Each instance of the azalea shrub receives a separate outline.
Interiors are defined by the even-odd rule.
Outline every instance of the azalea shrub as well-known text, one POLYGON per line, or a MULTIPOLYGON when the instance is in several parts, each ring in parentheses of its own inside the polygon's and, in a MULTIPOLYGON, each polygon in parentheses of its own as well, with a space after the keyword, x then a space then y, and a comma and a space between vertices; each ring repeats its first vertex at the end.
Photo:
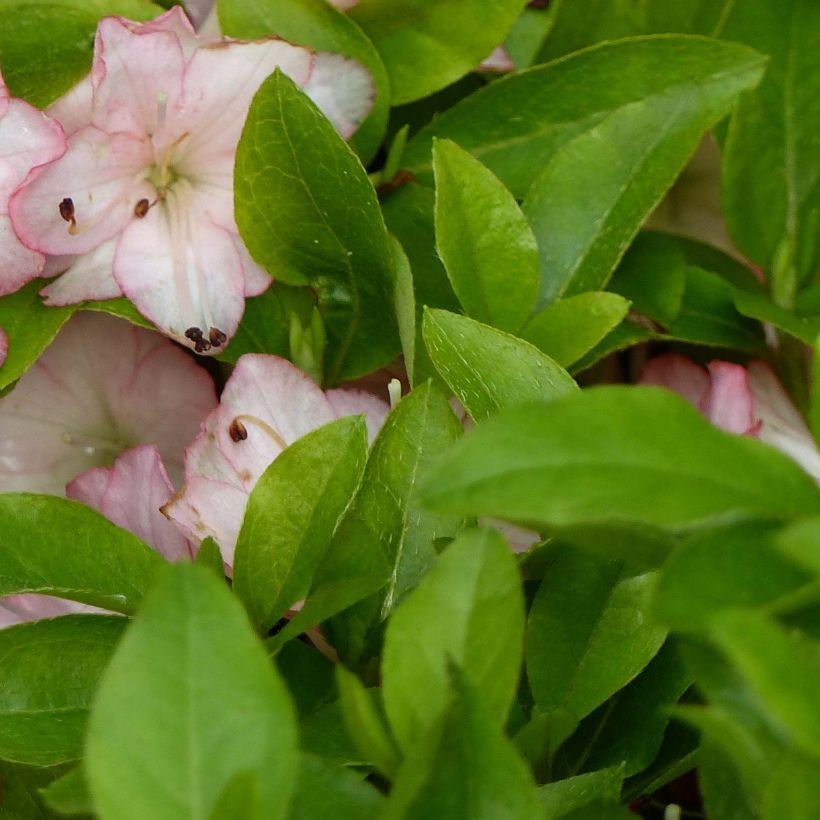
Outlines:
POLYGON ((100 817, 104 820, 415 820, 528 820, 705 817, 715 820, 814 820, 820 810, 820 391, 820 5, 814 0, 231 0, 153 3, 148 0, 0 0, 0 818, 100 817))

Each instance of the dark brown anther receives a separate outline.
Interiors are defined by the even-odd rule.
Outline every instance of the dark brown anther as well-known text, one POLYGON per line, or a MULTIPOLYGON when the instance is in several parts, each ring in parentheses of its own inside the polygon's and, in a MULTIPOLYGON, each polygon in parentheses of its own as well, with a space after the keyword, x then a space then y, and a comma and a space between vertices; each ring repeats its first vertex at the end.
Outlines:
POLYGON ((247 430, 240 420, 237 418, 231 422, 228 433, 233 442, 237 443, 246 440, 248 436, 247 430))
POLYGON ((208 341, 203 338, 195 340, 195 352, 200 353, 206 352, 211 349, 211 345, 208 341))
POLYGON ((197 327, 191 327, 186 330, 184 334, 188 339, 194 342, 194 348, 197 353, 202 353, 210 350, 211 344, 208 340, 204 338, 203 331, 197 327))
POLYGON ((212 346, 217 347, 224 345, 227 340, 227 335, 223 332, 216 328, 212 327, 209 330, 209 339, 212 346))
POLYGON ((135 217, 142 219, 146 216, 151 206, 151 205, 148 199, 143 198, 137 202, 134 208, 134 213, 135 217))
POLYGON ((71 223, 75 223, 75 207, 72 199, 67 197, 62 200, 59 204, 59 212, 62 219, 67 222, 71 223))
POLYGON ((203 331, 197 327, 192 327, 187 329, 184 333, 185 337, 192 341, 196 341, 203 338, 203 331))

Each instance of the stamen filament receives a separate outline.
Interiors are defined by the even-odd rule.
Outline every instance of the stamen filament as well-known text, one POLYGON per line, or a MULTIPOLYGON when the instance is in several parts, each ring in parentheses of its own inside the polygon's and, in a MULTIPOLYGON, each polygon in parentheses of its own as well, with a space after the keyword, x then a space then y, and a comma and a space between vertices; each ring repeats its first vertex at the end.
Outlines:
POLYGON ((267 435, 279 446, 284 450, 288 446, 282 437, 273 427, 263 420, 255 416, 242 414, 235 417, 234 422, 249 424, 255 426, 267 435))

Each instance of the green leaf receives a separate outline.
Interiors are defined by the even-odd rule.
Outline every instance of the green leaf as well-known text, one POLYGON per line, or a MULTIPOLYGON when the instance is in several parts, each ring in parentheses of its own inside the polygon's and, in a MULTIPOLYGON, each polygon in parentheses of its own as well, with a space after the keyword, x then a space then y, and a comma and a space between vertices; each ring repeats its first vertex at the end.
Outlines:
POLYGON ((41 790, 41 796, 44 803, 51 809, 61 815, 94 815, 94 808, 83 766, 79 764, 64 775, 53 781, 45 788, 41 790))
POLYGON ((286 449, 267 469, 251 493, 238 538, 234 562, 234 591, 245 604, 253 622, 264 633, 277 622, 292 605, 307 595, 317 566, 328 548, 334 532, 360 482, 367 456, 367 431, 362 417, 350 416, 336 420, 308 434, 286 449))
POLYGON ((390 239, 396 277, 395 308, 405 368, 411 387, 414 383, 416 350, 416 308, 413 277, 409 261, 401 245, 392 235, 390 239))
POLYGON ((332 764, 315 755, 303 753, 300 757, 295 790, 287 816, 288 820, 316 820, 325 816, 337 820, 370 820, 377 816, 385 799, 379 791, 348 768, 332 764))
POLYGON ((772 546, 772 528, 763 525, 758 520, 721 527, 695 534, 683 543, 665 565, 656 589, 653 610, 654 618, 677 631, 700 630, 721 610, 736 607, 760 607, 799 588, 809 580, 809 576, 797 568, 772 546))
POLYGON ((386 70, 378 53, 371 42, 351 19, 324 0, 219 0, 218 11, 220 25, 224 34, 244 39, 254 39, 275 35, 295 44, 306 46, 314 50, 339 53, 356 60, 369 70, 375 83, 376 96, 373 109, 351 139, 351 144, 366 162, 373 157, 383 137, 390 105, 390 89, 386 70))
POLYGON ((818 760, 807 757, 796 750, 788 750, 781 760, 777 762, 771 778, 764 792, 761 813, 766 820, 778 820, 783 817, 793 820, 813 820, 820 815, 820 794, 816 787, 818 760))
POLYGON ((628 301, 614 293, 598 292, 588 292, 554 302, 533 316, 523 329, 520 335, 565 368, 580 359, 591 350, 626 317, 630 306, 628 301))
POLYGON ((111 657, 127 622, 124 618, 91 615, 73 615, 21 624, 0 631, 0 679, 4 680, 0 693, 0 759, 45 767, 81 758, 90 704, 99 680, 111 657))
POLYGON ((340 525, 326 560, 317 575, 317 584, 331 583, 334 579, 372 575, 388 580, 382 592, 352 609, 334 629, 335 646, 345 660, 355 663, 368 651, 372 629, 376 630, 406 593, 414 587, 436 558, 434 541, 455 536, 461 526, 461 517, 436 515, 424 511, 416 502, 416 488, 440 452, 460 436, 462 429, 444 396, 428 383, 418 387, 398 403, 387 419, 373 445, 360 489, 350 509, 340 525))
POLYGON ((376 195, 359 160, 317 108, 285 75, 278 71, 263 84, 253 101, 238 147, 235 177, 235 215, 242 237, 255 259, 279 280, 296 285, 308 284, 315 290, 329 340, 325 379, 331 383, 367 373, 389 362, 401 347, 393 307, 394 277, 392 255, 376 195))
POLYGON ((762 56, 735 45, 728 51, 715 41, 692 38, 659 37, 642 41, 642 45, 668 46, 670 63, 662 75, 669 80, 666 88, 594 119, 586 128, 556 150, 530 188, 523 206, 538 241, 541 264, 541 303, 549 303, 560 297, 603 287, 639 229, 677 177, 696 148, 703 132, 725 116, 739 93, 759 82, 763 66, 762 56), (685 80, 677 73, 686 67, 690 73, 685 80))
POLYGON ((807 316, 800 315, 793 311, 775 304, 765 294, 740 291, 735 293, 734 300, 737 310, 743 315, 771 325, 808 345, 813 345, 820 334, 820 315, 815 314, 807 316))
POLYGON ((774 545, 781 553, 816 576, 820 576, 820 518, 809 518, 794 523, 781 530, 774 538, 774 545))
POLYGON ((0 762, 0 789, 2 793, 2 800, 0 804, 0 817, 4 820, 54 820, 59 816, 50 810, 44 799, 43 790, 66 770, 65 766, 48 767, 44 768, 0 762))
POLYGON ((666 390, 642 387, 597 387, 547 404, 509 409, 482 425, 446 452, 420 492, 420 501, 432 509, 467 515, 488 515, 532 527, 546 528, 583 524, 609 527, 619 522, 678 528, 737 514, 777 518, 811 514, 820 508, 820 492, 812 480, 786 456, 755 440, 727 434, 711 426, 686 401, 666 390))
POLYGON ((433 150, 436 191, 435 217, 437 248, 461 305, 470 317, 505 331, 516 332, 527 321, 535 306, 539 285, 538 250, 532 231, 513 196, 495 176, 469 154, 448 140, 437 140, 433 150))
POLYGON ((424 818, 428 820, 451 820, 456 817, 474 820, 535 820, 544 816, 531 772, 502 732, 497 719, 478 688, 468 683, 467 676, 453 670, 452 695, 448 709, 411 748, 394 783, 382 819, 389 820, 424 818))
MULTIPOLYGON (((645 150, 664 133, 669 135, 656 146, 656 150, 668 141, 673 149, 657 165, 617 209, 624 217, 621 228, 628 223, 624 209, 628 204, 642 211, 646 201, 661 196, 661 182, 669 185, 695 147, 699 134, 723 115, 735 94, 759 80, 764 59, 749 48, 695 37, 657 36, 608 43, 492 83, 440 116, 408 142, 403 164, 425 183, 430 181, 432 138, 450 138, 486 165, 517 197, 523 197, 547 161, 558 184, 559 171, 570 175, 569 190, 553 192, 564 196, 567 206, 580 206, 582 197, 596 192, 589 211, 584 211, 579 224, 589 232, 594 214, 600 213, 597 197, 608 191, 611 197, 636 165, 634 151, 640 146, 645 150), (617 150, 630 127, 633 131, 641 117, 651 132, 640 133, 601 169, 605 151, 617 150), (611 143, 592 144, 594 134, 613 138, 611 143), (596 174, 587 179, 593 169, 574 165, 575 160, 591 162, 596 174), (652 111, 665 119, 653 123, 652 111)), ((560 215, 550 227, 553 241, 560 241, 567 218, 560 215)), ((567 251, 578 238, 564 237, 567 251)))
POLYGON ((520 671, 524 625, 524 605, 520 578, 514 557, 503 538, 494 530, 473 530, 464 534, 446 549, 415 591, 397 608, 387 626, 382 664, 383 692, 386 710, 399 745, 407 752, 440 718, 447 705, 451 687, 448 664, 453 663, 463 672, 464 679, 479 691, 488 714, 499 726, 503 725, 514 695, 520 671))
POLYGON ((483 421, 502 408, 537 400, 548 401, 576 392, 578 387, 568 373, 551 359, 527 342, 466 317, 444 311, 427 309, 424 316, 423 335, 431 359, 444 380, 475 421, 483 421))
POLYGON ((606 561, 571 548, 556 548, 553 561, 539 589, 531 608, 527 628, 526 666, 529 684, 538 709, 549 712, 562 711, 580 720, 634 678, 650 661, 663 643, 667 632, 648 618, 649 597, 657 577, 654 572, 636 576, 625 576, 621 562, 606 561))
POLYGON ((452 83, 474 68, 502 41, 525 4, 525 0, 360 0, 349 14, 366 32, 379 50, 388 72, 395 105, 422 98, 452 83))
POLYGON ((43 286, 42 280, 36 280, 15 293, 0 298, 0 326, 5 332, 8 338, 8 355, 0 370, 0 391, 10 386, 26 372, 53 340, 61 328, 74 312, 74 307, 56 308, 45 306, 37 294, 43 286))
POLYGON ((235 776, 258 777, 260 815, 269 818, 284 817, 296 772, 297 757, 295 720, 288 693, 255 636, 240 605, 221 581, 204 568, 182 564, 169 566, 158 581, 108 667, 96 697, 87 740, 87 774, 99 815, 124 820, 150 817, 175 818, 207 817, 235 776))
POLYGON ((164 561, 162 557, 126 530, 120 529, 94 510, 82 504, 57 497, 0 493, 0 595, 30 592, 49 594, 128 614, 134 612, 164 561))
POLYGON ((624 776, 623 767, 616 766, 554 782, 538 789, 546 820, 559 820, 570 812, 583 808, 600 801, 618 801, 624 776))
POLYGON ((820 7, 812 0, 784 0, 774 6, 764 0, 749 0, 732 6, 720 35, 726 39, 747 43, 770 57, 769 67, 761 84, 741 98, 731 121, 724 148, 723 175, 724 206, 729 230, 738 248, 778 279, 784 276, 801 279, 813 272, 818 260, 818 215, 820 207, 820 153, 818 141, 820 114, 816 105, 820 59, 816 36, 820 21, 820 7), (783 265, 782 273, 775 269, 783 265))
POLYGON ((70 89, 90 71, 95 29, 103 16, 118 15, 137 21, 150 19, 162 13, 162 8, 145 0, 50 0, 46 3, 41 0, 0 0, 0 61, 5 79, 14 95, 25 99, 39 107, 45 106, 70 89))
POLYGON ((800 746, 814 756, 820 756, 820 715, 816 707, 816 693, 820 684, 820 644, 795 630, 788 630, 761 612, 735 610, 722 613, 714 622, 710 637, 723 653, 736 667, 756 697, 763 705, 775 723, 787 731, 800 746))
POLYGON ((381 716, 375 707, 370 693, 356 676, 339 664, 336 668, 336 678, 340 694, 340 699, 345 725, 350 736, 365 759, 371 762, 376 769, 388 778, 394 777, 399 763, 399 756, 392 737, 381 716))

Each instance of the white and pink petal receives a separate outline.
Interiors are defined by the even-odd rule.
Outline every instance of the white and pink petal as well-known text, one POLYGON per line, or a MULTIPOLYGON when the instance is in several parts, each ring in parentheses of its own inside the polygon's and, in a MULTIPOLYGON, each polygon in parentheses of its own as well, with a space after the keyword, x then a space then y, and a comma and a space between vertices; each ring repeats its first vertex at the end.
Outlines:
POLYGON ((312 72, 303 89, 344 138, 349 138, 366 118, 372 109, 375 101, 375 87, 372 76, 364 66, 355 60, 337 54, 322 52, 316 55, 312 72))

